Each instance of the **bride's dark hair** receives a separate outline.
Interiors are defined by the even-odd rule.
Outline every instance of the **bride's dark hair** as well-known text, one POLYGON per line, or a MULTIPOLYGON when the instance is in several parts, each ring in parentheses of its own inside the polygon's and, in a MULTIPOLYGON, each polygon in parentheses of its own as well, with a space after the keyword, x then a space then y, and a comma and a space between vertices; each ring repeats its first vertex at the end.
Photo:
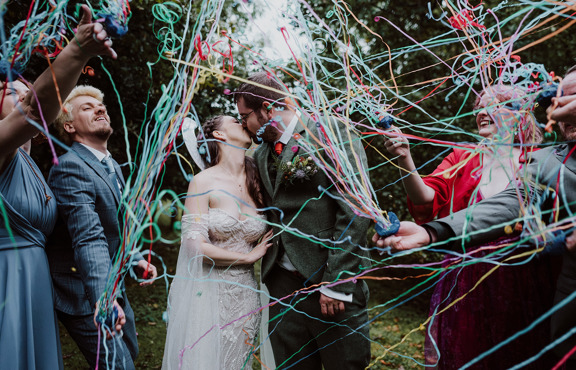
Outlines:
MULTIPOLYGON (((216 116, 206 121, 202 126, 202 131, 199 135, 198 140, 198 149, 207 168, 213 167, 220 162, 221 156, 220 149, 218 145, 218 140, 214 138, 213 132, 219 130, 222 125, 224 116, 216 116)), ((264 208, 265 204, 262 190, 263 188, 255 161, 253 158, 246 156, 244 161, 246 176, 246 186, 248 193, 258 208, 264 208)))

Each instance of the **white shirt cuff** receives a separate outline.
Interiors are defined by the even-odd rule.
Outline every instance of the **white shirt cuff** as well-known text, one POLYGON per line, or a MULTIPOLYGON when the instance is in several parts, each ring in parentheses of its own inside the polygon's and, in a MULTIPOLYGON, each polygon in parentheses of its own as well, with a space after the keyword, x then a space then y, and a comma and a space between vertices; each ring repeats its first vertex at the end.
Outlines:
POLYGON ((320 288, 320 293, 324 294, 330 298, 346 302, 352 302, 353 296, 351 293, 345 293, 337 292, 329 288, 323 286, 323 287, 320 288))

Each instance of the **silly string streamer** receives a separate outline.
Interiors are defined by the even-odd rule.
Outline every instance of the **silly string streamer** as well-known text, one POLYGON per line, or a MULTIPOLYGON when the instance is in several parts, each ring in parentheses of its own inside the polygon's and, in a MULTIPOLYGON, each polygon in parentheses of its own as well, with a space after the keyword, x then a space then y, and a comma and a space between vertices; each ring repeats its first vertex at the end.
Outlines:
MULTIPOLYGON (((210 102, 193 100, 206 81, 215 80, 220 84, 239 83, 246 80, 233 69, 240 53, 257 68, 278 76, 291 87, 288 95, 303 113, 317 123, 316 130, 297 142, 300 150, 309 153, 320 152, 324 155, 312 155, 313 163, 333 181, 333 188, 319 190, 319 195, 337 197, 347 203, 358 216, 370 219, 385 233, 393 233, 396 221, 382 197, 399 178, 379 178, 382 169, 398 167, 393 159, 383 152, 384 138, 409 138, 412 148, 423 145, 451 150, 456 147, 477 156, 507 141, 512 133, 500 130, 492 143, 476 144, 481 138, 460 123, 475 114, 464 103, 475 99, 483 89, 500 82, 522 88, 528 95, 528 104, 519 98, 505 106, 516 130, 524 131, 519 115, 530 112, 539 93, 561 80, 543 66, 522 59, 522 52, 565 32, 576 22, 575 5, 570 2, 527 1, 503 2, 491 8, 484 4, 473 5, 466 1, 449 1, 410 11, 424 12, 444 29, 442 33, 423 41, 381 10, 370 19, 360 19, 345 2, 333 1, 325 17, 316 13, 313 5, 301 0, 283 5, 282 15, 292 26, 265 31, 278 37, 266 47, 276 51, 289 51, 287 59, 266 57, 263 49, 249 37, 259 32, 222 30, 222 11, 229 3, 216 0, 206 0, 198 4, 166 2, 156 4, 150 9, 157 20, 154 32, 159 41, 159 55, 163 63, 172 63, 174 76, 161 86, 162 95, 142 127, 122 199, 124 224, 122 249, 115 258, 105 293, 100 302, 102 319, 107 317, 135 250, 151 250, 153 242, 178 243, 164 236, 157 222, 160 215, 176 216, 183 207, 180 197, 162 186, 166 161, 172 154, 184 162, 178 137, 186 117, 200 123, 196 107, 210 102), (434 64, 418 71, 403 71, 403 60, 422 55, 432 58, 434 64), (368 153, 379 158, 364 169, 357 155, 347 156, 359 139, 368 153), (425 108, 428 101, 452 105, 455 114, 448 117, 437 117, 425 108), (403 37, 407 46, 393 47, 386 43, 387 37, 374 31, 376 25, 403 37), (362 40, 354 30, 366 31, 374 40, 362 40), (416 111, 422 120, 410 123, 408 116, 416 111), (434 78, 423 78, 428 71, 435 72, 434 78), (392 130, 391 125, 398 127, 403 133, 392 130), (165 207, 166 198, 172 207, 165 207), (445 56, 444 49, 453 53, 445 56)), ((430 247, 449 255, 449 262, 399 263, 398 257, 414 252, 379 256, 372 261, 372 268, 342 272, 340 281, 324 282, 329 287, 353 279, 386 280, 377 274, 400 268, 411 268, 421 282, 393 299, 370 308, 371 324, 431 289, 443 273, 480 263, 490 263, 495 267, 481 277, 469 294, 500 267, 527 263, 543 250, 542 244, 555 239, 557 231, 565 231, 565 220, 554 219, 546 224, 549 215, 539 209, 539 203, 529 198, 528 205, 514 222, 525 225, 521 238, 496 249, 446 251, 442 242, 430 247), (540 245, 534 249, 525 246, 536 240, 540 245)), ((66 2, 32 2, 28 18, 0 37, 2 44, 0 71, 4 80, 12 80, 24 70, 31 55, 37 51, 51 59, 61 50, 70 18, 66 13, 66 2)), ((420 357, 402 354, 398 349, 454 305, 437 309, 417 327, 409 329, 398 343, 385 343, 373 338, 374 368, 394 353, 406 357, 415 364, 425 366, 420 357)), ((102 1, 96 13, 114 38, 126 34, 131 12, 128 1, 102 1)), ((338 242, 322 240, 280 223, 279 229, 322 243, 325 248, 338 248, 338 242)), ((237 1, 232 4, 238 12, 252 12, 255 4, 237 1)), ((558 208, 568 203, 561 192, 556 195, 558 208)), ((466 163, 459 163, 444 174, 448 177, 466 163)), ((436 158, 419 159, 421 169, 436 158)), ((284 297, 278 304, 290 305, 292 297, 284 297)), ((183 168, 183 176, 190 180, 193 175, 183 168)), ((552 348, 544 348, 531 362, 552 348)), ((546 122, 549 132, 555 123, 546 122)), ((401 178, 409 174, 400 168, 401 178)), ((256 348, 267 340, 264 336, 256 348)))

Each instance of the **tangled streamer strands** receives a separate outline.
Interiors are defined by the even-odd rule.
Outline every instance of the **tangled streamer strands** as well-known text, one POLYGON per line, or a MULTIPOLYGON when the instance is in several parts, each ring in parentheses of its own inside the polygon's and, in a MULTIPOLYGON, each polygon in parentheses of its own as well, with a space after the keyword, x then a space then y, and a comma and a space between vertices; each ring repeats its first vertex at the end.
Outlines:
MULTIPOLYGON (((66 36, 68 31, 74 29, 76 22, 73 17, 67 14, 68 1, 45 0, 43 1, 31 0, 27 17, 11 29, 8 35, 5 34, 5 27, 2 16, 0 19, 1 32, 0 37, 2 43, 0 61, 0 78, 12 80, 21 75, 33 54, 38 54, 48 58, 55 58, 70 40, 66 36)), ((122 37, 127 31, 127 24, 131 15, 128 0, 106 0, 100 2, 101 8, 93 11, 105 25, 109 34, 115 37, 122 37)), ((0 12, 4 13, 9 1, 3 1, 0 5, 0 12)), ((77 19, 79 7, 76 12, 77 19)))
MULTIPOLYGON (((1 31, 2 44, 0 66, 0 77, 4 80, 13 80, 23 72, 32 54, 38 53, 48 58, 54 58, 63 48, 63 44, 69 42, 64 37, 67 19, 66 8, 67 2, 50 2, 49 7, 39 1, 31 1, 27 19, 23 20, 11 29, 9 34, 5 35, 5 27, 2 17, 1 31)), ((6 7, 8 2, 3 2, 2 7, 6 7)), ((2 12, 7 11, 3 8, 2 12)))
MULTIPOLYGON (((344 3, 336 2, 328 17, 338 21, 329 22, 316 14, 308 3, 301 1, 288 6, 283 14, 301 34, 291 33, 284 27, 278 30, 293 58, 291 66, 265 57, 242 37, 222 30, 219 36, 211 26, 210 32, 194 34, 194 50, 189 49, 185 59, 180 49, 162 51, 175 65, 178 72, 171 85, 183 84, 176 96, 194 97, 184 92, 200 88, 206 75, 213 75, 223 84, 230 78, 242 82, 242 78, 231 73, 232 55, 214 48, 221 46, 221 38, 248 52, 254 64, 267 71, 271 79, 280 74, 292 80, 293 86, 288 95, 304 113, 317 122, 318 132, 310 133, 311 141, 300 140, 299 145, 307 152, 323 151, 328 155, 314 157, 315 163, 330 177, 342 199, 348 202, 357 215, 385 223, 385 208, 380 205, 366 172, 359 164, 348 162, 345 150, 352 149, 350 131, 361 131, 365 141, 376 135, 394 136, 378 125, 387 117, 393 117, 401 129, 412 125, 401 117, 408 109, 422 109, 418 103, 442 92, 446 100, 458 92, 465 91, 466 96, 477 96, 496 82, 509 84, 524 90, 530 99, 512 98, 513 111, 528 112, 533 109, 533 102, 540 89, 559 79, 540 65, 522 62, 515 44, 522 38, 555 20, 564 26, 557 33, 572 25, 574 9, 568 4, 545 3, 525 4, 513 15, 501 21, 497 13, 508 6, 504 3, 496 8, 473 7, 466 3, 449 4, 436 20, 448 26, 446 33, 434 39, 419 43, 396 26, 391 19, 376 15, 374 22, 386 22, 414 44, 408 48, 387 51, 379 55, 362 55, 360 47, 354 47, 355 41, 347 29, 353 21, 385 42, 366 25, 357 20, 344 3), (450 72, 445 76, 431 81, 420 82, 412 92, 402 93, 392 70, 397 58, 423 50, 427 52, 450 72), (444 60, 433 52, 438 45, 459 45, 463 51, 449 60, 444 60), (518 25, 511 35, 502 35, 501 26, 515 21, 518 25), (185 85, 180 76, 186 75, 190 85, 185 85), (494 25, 484 26, 488 17, 494 25), (335 122, 324 118, 329 116, 338 118, 335 122), (367 63, 377 61, 376 69, 367 63), (302 9, 307 10, 309 17, 304 16, 302 9), (325 52, 332 47, 333 55, 325 52), (352 117, 364 117, 356 122, 352 117), (342 83, 334 87, 335 80, 342 83)), ((477 153, 490 148, 490 144, 477 146, 467 143, 443 142, 432 138, 438 132, 453 132, 470 137, 470 141, 478 141, 478 136, 452 124, 454 119, 471 115, 461 105, 456 118, 440 119, 421 112, 431 120, 414 130, 423 134, 410 139, 447 147, 459 147, 477 153)), ((497 266, 513 264, 512 257, 524 240, 485 256, 497 266)), ((555 226, 541 223, 525 239, 540 237, 545 239, 555 226)), ((519 130, 525 130, 525 122, 513 113, 501 118, 519 130)), ((456 255, 452 268, 462 267, 464 261, 479 262, 472 253, 456 255)), ((437 264, 420 267, 435 271, 421 286, 437 277, 443 269, 437 264)), ((303 238, 315 238, 283 224, 277 226, 285 232, 297 233, 303 238)), ((511 132, 499 132, 494 142, 507 142, 511 132)), ((374 263, 381 267, 393 262, 393 256, 374 263)), ((166 115, 181 122, 181 118, 175 109, 166 115)), ((397 345, 388 348, 382 347, 380 360, 397 345)), ((522 48, 532 47, 545 40, 547 36, 522 48)), ((193 106, 190 99, 181 103, 181 107, 193 106)), ((205 10, 216 7, 209 2, 202 5, 205 10)), ((532 256, 539 250, 533 249, 525 253, 532 256)), ((412 292, 406 292, 406 300, 413 298, 412 292)), ((388 158, 381 166, 394 164, 388 158)), ((347 270, 343 276, 356 274, 347 270)), ((336 244, 325 248, 339 248, 336 244)), ((361 277, 370 278, 362 272, 361 277)), ((193 29, 200 31, 199 25, 193 29)))
POLYGON ((101 10, 95 13, 99 17, 101 17, 104 24, 109 35, 116 38, 124 36, 128 31, 128 23, 131 15, 130 6, 128 0, 118 0, 114 1, 103 1, 101 4, 101 10))
MULTIPOLYGON (((162 187, 168 158, 176 157, 186 179, 191 180, 195 171, 184 155, 181 134, 184 119, 202 122, 197 106, 210 103, 196 98, 209 81, 226 86, 225 95, 233 95, 233 85, 248 81, 234 69, 239 60, 248 61, 253 69, 267 72, 270 78, 286 83, 284 92, 302 114, 317 124, 307 137, 297 137, 298 149, 311 154, 311 162, 331 180, 333 188, 319 190, 318 196, 332 196, 346 203, 356 215, 388 229, 394 225, 393 209, 383 202, 382 194, 411 173, 384 152, 383 143, 386 138, 409 139, 412 147, 428 146, 444 150, 442 155, 455 148, 468 152, 467 161, 486 152, 510 154, 514 147, 528 153, 532 147, 530 133, 538 127, 545 131, 546 145, 551 145, 555 121, 538 123, 533 118, 534 107, 559 95, 561 78, 543 65, 524 60, 523 53, 553 38, 575 32, 576 2, 534 1, 501 2, 493 8, 460 0, 418 8, 446 31, 423 42, 382 11, 366 22, 358 18, 345 1, 333 0, 326 16, 317 14, 313 6, 304 0, 283 3, 276 29, 259 32, 257 25, 251 30, 229 30, 223 12, 252 14, 256 4, 246 1, 205 0, 201 2, 159 2, 150 9, 156 20, 153 31, 158 41, 159 63, 171 63, 174 77, 162 83, 160 98, 143 124, 134 154, 126 140, 130 171, 122 197, 122 247, 113 261, 113 268, 99 306, 103 318, 109 314, 136 251, 146 251, 150 262, 154 243, 176 244, 180 241, 169 238, 159 224, 159 217, 179 218, 185 196, 162 187), (511 87, 511 98, 488 109, 505 124, 489 142, 462 124, 480 110, 467 108, 466 103, 502 85, 511 87), (435 63, 417 71, 402 71, 403 61, 425 55, 435 63), (451 104, 454 114, 448 117, 436 117, 425 108, 431 100, 439 104, 451 104), (384 36, 374 30, 377 26, 402 36, 407 46, 391 47, 384 36), (358 143, 380 160, 365 169, 353 145, 358 143), (400 178, 378 179, 381 170, 399 167, 400 178), (373 37, 370 41, 357 36, 359 30, 373 37), (418 122, 408 121, 414 111, 422 119, 418 122), (257 37, 273 37, 261 46, 257 37), (434 78, 419 79, 434 73, 434 78)), ((382 272, 410 268, 418 284, 391 300, 370 308, 371 323, 430 290, 445 272, 484 262, 493 266, 476 284, 471 292, 500 267, 527 264, 576 222, 575 214, 560 220, 558 210, 573 207, 561 193, 555 195, 554 210, 539 209, 540 199, 518 199, 523 211, 511 225, 493 225, 492 228, 506 228, 506 233, 521 232, 519 237, 503 245, 471 250, 463 249, 465 237, 454 241, 463 247, 455 251, 446 249, 447 240, 434 244, 427 250, 447 254, 449 264, 439 261, 409 264, 399 263, 399 258, 419 250, 394 254, 378 249, 371 266, 354 271, 342 271, 339 281, 323 282, 268 304, 289 305, 294 295, 361 279, 383 281, 382 272)), ((50 60, 70 41, 66 36, 75 20, 66 13, 67 1, 31 1, 28 17, 1 37, 0 77, 6 81, 20 76, 34 52, 50 60)), ((128 0, 99 2, 96 13, 117 38, 126 33, 131 14, 128 0)), ((400 342, 387 346, 373 339, 371 367, 377 367, 390 354, 405 356, 397 350, 411 336, 423 330, 464 296, 433 314, 406 333, 400 342)), ((339 248, 346 240, 329 241, 304 233, 283 220, 275 228, 321 244, 328 249, 339 248)), ((469 367, 533 328, 531 326, 468 363, 469 367)), ((536 361, 562 342, 561 338, 517 367, 536 361)), ((537 320, 545 320, 569 301, 568 297, 537 320)), ((468 163, 463 161, 443 173, 446 179, 468 163)), ((517 190, 534 185, 520 173, 517 190)), ((418 170, 439 159, 420 160, 418 170)), ((419 357, 410 358, 415 364, 426 366, 419 357)), ((267 338, 260 338, 254 349, 260 349, 267 338)), ((262 3, 266 12, 277 5, 262 3)), ((368 243, 361 249, 374 250, 368 243)))

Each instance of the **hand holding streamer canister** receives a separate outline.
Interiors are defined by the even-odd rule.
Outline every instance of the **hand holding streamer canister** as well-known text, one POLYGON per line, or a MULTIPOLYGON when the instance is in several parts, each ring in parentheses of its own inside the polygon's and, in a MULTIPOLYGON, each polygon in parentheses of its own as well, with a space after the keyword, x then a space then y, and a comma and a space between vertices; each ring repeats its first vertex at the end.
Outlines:
POLYGON ((383 217, 376 221, 375 229, 378 235, 383 238, 393 235, 397 233, 400 227, 400 222, 398 218, 395 213, 391 212, 387 212, 387 219, 383 217))

